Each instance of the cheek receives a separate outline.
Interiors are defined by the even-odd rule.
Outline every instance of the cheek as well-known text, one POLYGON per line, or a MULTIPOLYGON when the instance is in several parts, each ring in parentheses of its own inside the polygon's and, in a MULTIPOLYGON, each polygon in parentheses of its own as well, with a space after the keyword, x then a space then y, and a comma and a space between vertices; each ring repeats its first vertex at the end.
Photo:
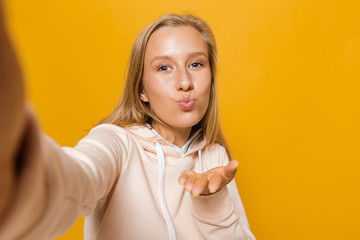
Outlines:
POLYGON ((208 74, 204 74, 203 78, 204 80, 199 83, 199 89, 201 89, 202 93, 202 94, 207 96, 207 98, 209 98, 211 89, 211 75, 209 72, 208 74))
POLYGON ((155 78, 152 75, 145 72, 144 75, 142 82, 143 80, 143 93, 146 95, 147 99, 149 102, 150 103, 154 100, 156 100, 158 93, 158 89, 157 87, 158 85, 155 78))
POLYGON ((164 105, 169 99, 170 97, 169 92, 170 92, 169 88, 166 84, 162 84, 157 82, 147 82, 149 83, 144 86, 144 90, 149 102, 151 109, 154 109, 154 106, 164 105))

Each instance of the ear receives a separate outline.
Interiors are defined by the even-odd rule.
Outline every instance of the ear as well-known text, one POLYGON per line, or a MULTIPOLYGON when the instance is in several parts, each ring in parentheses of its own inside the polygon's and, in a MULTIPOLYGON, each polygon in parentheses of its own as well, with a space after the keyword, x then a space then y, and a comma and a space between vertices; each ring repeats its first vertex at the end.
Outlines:
POLYGON ((145 102, 149 102, 146 92, 145 93, 144 88, 141 92, 140 97, 141 101, 145 102))

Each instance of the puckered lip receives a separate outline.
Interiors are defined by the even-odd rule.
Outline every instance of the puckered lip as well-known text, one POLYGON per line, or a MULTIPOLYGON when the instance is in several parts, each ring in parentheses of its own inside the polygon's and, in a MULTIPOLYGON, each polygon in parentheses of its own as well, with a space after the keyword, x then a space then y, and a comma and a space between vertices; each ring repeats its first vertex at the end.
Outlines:
POLYGON ((177 101, 179 108, 184 111, 190 111, 194 108, 196 101, 195 99, 190 96, 184 96, 179 100, 177 101))
POLYGON ((177 102, 181 102, 188 103, 186 102, 196 101, 196 99, 190 96, 185 96, 181 97, 178 101, 177 99, 177 102))

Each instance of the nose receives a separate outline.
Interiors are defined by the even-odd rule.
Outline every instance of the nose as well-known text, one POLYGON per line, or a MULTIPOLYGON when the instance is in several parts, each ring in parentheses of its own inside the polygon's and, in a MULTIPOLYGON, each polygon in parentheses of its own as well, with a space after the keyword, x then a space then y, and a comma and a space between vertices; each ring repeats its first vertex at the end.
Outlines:
POLYGON ((178 72, 177 86, 177 90, 181 91, 185 91, 185 92, 193 89, 194 87, 192 78, 191 74, 187 71, 186 70, 182 70, 178 72))

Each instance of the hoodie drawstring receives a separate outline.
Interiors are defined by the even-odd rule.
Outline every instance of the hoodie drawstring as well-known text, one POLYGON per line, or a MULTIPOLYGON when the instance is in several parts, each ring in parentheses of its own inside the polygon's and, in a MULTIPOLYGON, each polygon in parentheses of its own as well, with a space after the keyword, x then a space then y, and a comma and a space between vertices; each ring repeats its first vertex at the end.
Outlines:
POLYGON ((201 150, 199 150, 198 153, 199 163, 199 167, 200 173, 203 173, 202 159, 201 156, 201 150))
POLYGON ((165 173, 165 160, 163 151, 161 147, 160 142, 161 140, 158 139, 154 141, 154 144, 158 160, 158 172, 159 176, 158 185, 158 195, 160 206, 162 213, 167 225, 170 240, 176 240, 176 238, 175 229, 170 216, 169 212, 167 208, 164 191, 165 173))

